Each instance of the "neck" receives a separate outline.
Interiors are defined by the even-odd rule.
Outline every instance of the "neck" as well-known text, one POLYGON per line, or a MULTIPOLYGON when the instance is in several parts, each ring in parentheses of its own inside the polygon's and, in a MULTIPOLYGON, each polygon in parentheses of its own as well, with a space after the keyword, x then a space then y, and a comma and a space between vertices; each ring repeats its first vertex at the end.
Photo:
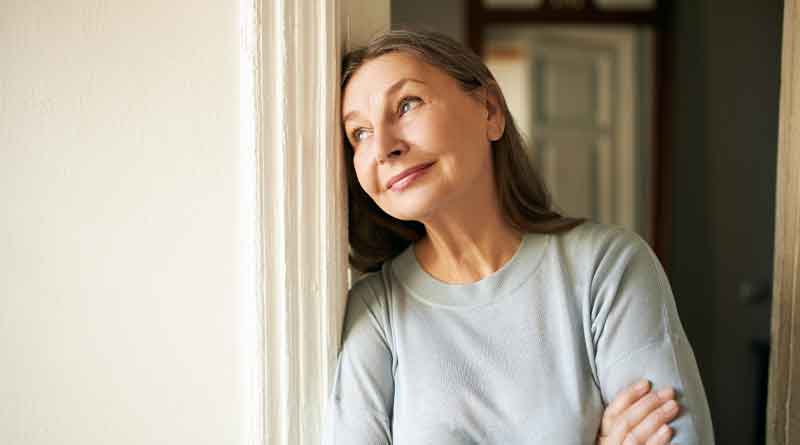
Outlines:
POLYGON ((436 217, 425 220, 426 236, 416 243, 415 252, 418 262, 428 273, 440 281, 456 284, 471 283, 479 280, 495 272, 508 262, 518 249, 524 234, 510 226, 503 216, 493 187, 488 187, 488 192, 481 195, 471 194, 464 205, 458 207, 452 206, 437 213, 436 217))

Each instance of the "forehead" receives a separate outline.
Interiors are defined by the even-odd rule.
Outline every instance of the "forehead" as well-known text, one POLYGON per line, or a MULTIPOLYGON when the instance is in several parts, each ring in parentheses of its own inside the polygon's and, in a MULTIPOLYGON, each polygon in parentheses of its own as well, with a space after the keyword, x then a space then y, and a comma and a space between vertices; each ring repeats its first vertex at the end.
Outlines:
POLYGON ((392 52, 378 57, 363 64, 353 75, 343 92, 342 105, 343 115, 351 111, 365 112, 371 108, 379 105, 388 89, 397 82, 405 78, 413 79, 422 81, 434 88, 441 87, 449 81, 456 82, 439 69, 424 62, 417 57, 403 52, 392 52))

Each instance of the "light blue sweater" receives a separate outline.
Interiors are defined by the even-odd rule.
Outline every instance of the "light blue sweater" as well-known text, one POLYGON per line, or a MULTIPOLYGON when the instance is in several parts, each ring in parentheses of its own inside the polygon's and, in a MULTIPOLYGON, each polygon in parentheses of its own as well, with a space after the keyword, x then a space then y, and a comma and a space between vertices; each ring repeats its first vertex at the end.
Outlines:
POLYGON ((324 436, 329 445, 399 445, 534 444, 563 445, 594 444, 605 405, 625 387, 645 377, 658 389, 668 385, 675 388, 682 411, 671 425, 675 432, 673 444, 714 444, 713 431, 707 401, 694 356, 677 314, 672 292, 662 268, 649 246, 637 234, 618 227, 586 222, 563 235, 526 234, 516 253, 501 269, 473 284, 448 284, 435 279, 421 268, 411 246, 377 271, 363 276, 350 290, 340 355, 328 404, 324 436))

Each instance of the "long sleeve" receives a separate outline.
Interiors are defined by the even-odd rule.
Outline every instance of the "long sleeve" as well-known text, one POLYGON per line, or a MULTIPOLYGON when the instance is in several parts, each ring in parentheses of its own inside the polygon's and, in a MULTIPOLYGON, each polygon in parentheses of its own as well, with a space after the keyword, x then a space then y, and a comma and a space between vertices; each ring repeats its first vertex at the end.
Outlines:
POLYGON ((677 399, 682 408, 678 417, 670 425, 676 432, 671 443, 687 445, 709 445, 714 443, 713 430, 707 400, 694 355, 678 316, 672 291, 660 263, 646 243, 635 234, 623 231, 606 243, 604 252, 594 271, 590 290, 592 294, 592 328, 597 376, 605 403, 612 400, 622 389, 640 378, 648 378, 656 389, 669 385, 676 389, 677 399))
POLYGON ((379 275, 371 275, 358 281, 349 292, 346 313, 342 335, 342 344, 337 363, 333 385, 328 402, 324 436, 327 445, 387 445, 392 443, 391 423, 394 393, 393 360, 386 295, 379 295, 381 286, 375 286, 379 275))

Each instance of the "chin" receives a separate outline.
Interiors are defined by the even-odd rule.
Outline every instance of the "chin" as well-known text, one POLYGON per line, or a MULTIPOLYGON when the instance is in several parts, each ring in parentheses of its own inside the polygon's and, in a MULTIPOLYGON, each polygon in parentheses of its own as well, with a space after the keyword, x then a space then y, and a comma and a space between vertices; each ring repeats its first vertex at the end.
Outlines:
POLYGON ((390 214, 390 215, 399 220, 406 221, 416 221, 420 222, 423 216, 423 215, 420 214, 405 213, 401 214, 390 214))
POLYGON ((426 219, 440 207, 441 203, 446 202, 447 189, 442 187, 438 184, 420 184, 420 186, 412 188, 393 196, 391 190, 385 201, 378 205, 386 213, 397 219, 407 221, 421 221, 426 219))
POLYGON ((421 221, 427 218, 436 209, 429 199, 411 199, 409 206, 394 206, 388 211, 384 207, 384 211, 393 217, 400 220, 407 221, 421 221))

